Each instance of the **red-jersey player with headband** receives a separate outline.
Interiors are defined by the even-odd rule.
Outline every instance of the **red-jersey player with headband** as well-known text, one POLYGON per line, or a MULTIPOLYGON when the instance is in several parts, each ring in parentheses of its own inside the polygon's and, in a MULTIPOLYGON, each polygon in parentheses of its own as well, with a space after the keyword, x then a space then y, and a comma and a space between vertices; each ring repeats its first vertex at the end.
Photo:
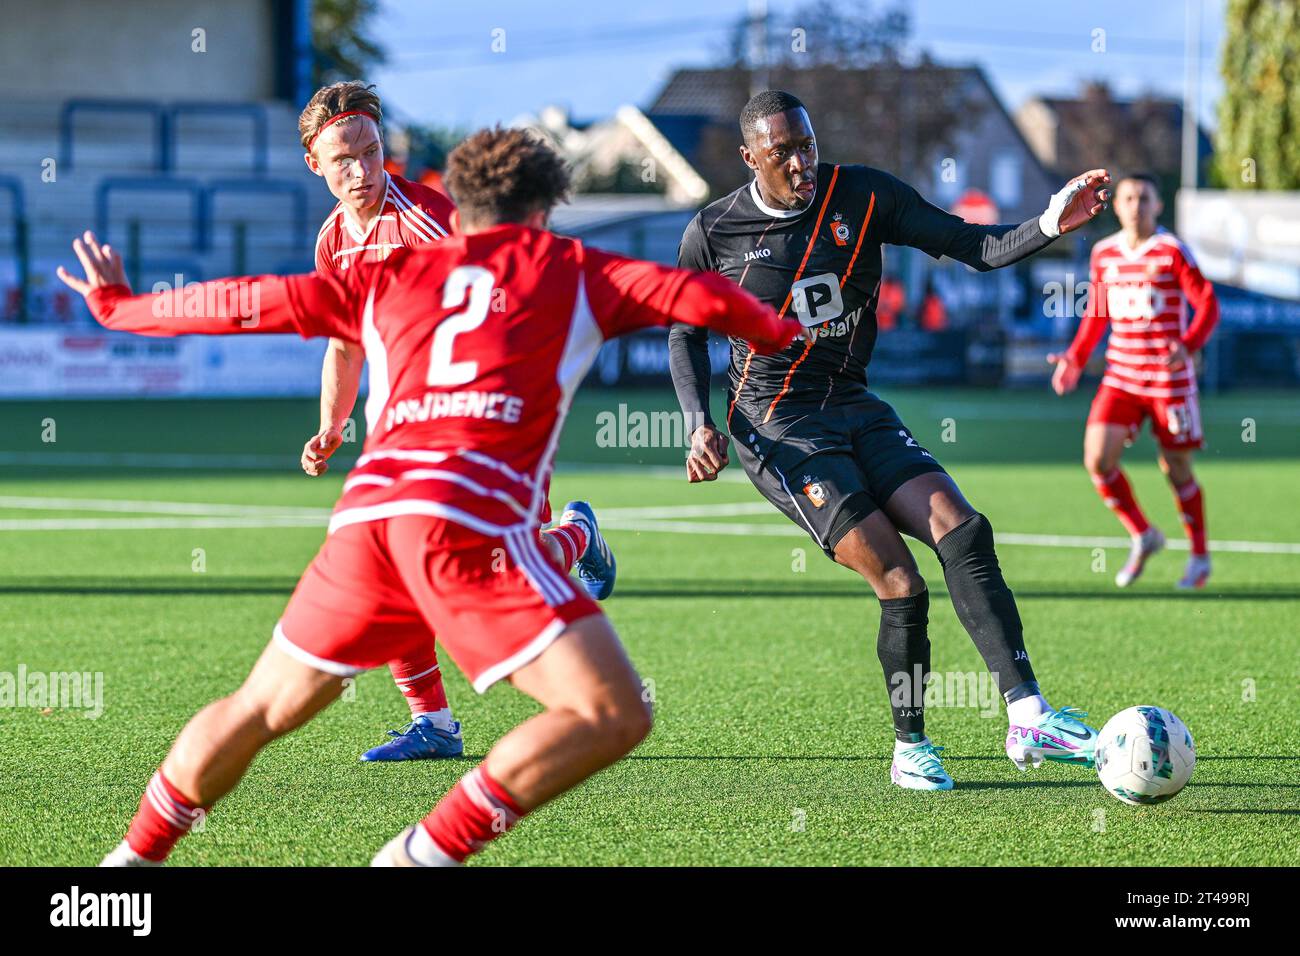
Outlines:
MULTIPOLYGON (((362 263, 385 261, 396 249, 417 247, 445 239, 455 229, 455 205, 442 193, 385 171, 381 102, 373 87, 357 82, 341 82, 318 89, 299 117, 299 130, 308 167, 323 179, 338 202, 319 231, 314 252, 317 273, 340 275, 362 263)), ((389 662, 390 670, 412 713, 410 722, 360 757, 365 761, 451 758, 464 752, 459 722, 453 718, 433 645, 417 657, 389 662)), ((323 362, 319 429, 304 446, 301 463, 307 475, 322 475, 330 468, 327 459, 341 446, 357 400, 365 355, 362 344, 332 337, 323 362)), ((611 550, 599 531, 594 512, 585 501, 569 502, 556 526, 542 530, 542 544, 566 571, 576 566, 580 580, 591 596, 602 600, 612 592, 617 568, 611 550)), ((547 502, 540 517, 543 523, 551 521, 547 502)))

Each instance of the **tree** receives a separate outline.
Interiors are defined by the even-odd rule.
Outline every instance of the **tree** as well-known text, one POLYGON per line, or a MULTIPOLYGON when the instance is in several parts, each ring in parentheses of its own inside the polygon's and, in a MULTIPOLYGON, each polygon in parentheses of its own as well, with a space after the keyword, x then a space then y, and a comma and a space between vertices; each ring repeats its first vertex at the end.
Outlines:
POLYGON ((313 0, 311 21, 312 39, 315 56, 313 70, 315 86, 319 87, 338 81, 365 78, 374 66, 382 65, 386 60, 385 50, 367 33, 367 25, 378 10, 378 0, 313 0))
MULTIPOLYGON (((814 119, 820 153, 825 157, 850 156, 859 162, 897 171, 905 178, 950 148, 958 129, 977 123, 981 109, 972 95, 969 72, 935 65, 926 55, 906 57, 911 25, 907 13, 898 5, 877 12, 864 0, 812 0, 786 13, 769 15, 762 61, 750 40, 752 23, 743 17, 734 26, 716 81, 725 104, 725 116, 736 116, 755 83, 798 93, 814 119)), ((702 175, 711 182, 734 179, 737 137, 734 125, 706 130, 695 162, 702 175)))
POLYGON ((1230 0, 1227 13, 1228 29, 1220 66, 1226 90, 1218 105, 1219 126, 1216 138, 1216 179, 1229 189, 1290 190, 1300 188, 1300 4, 1275 0, 1230 0))

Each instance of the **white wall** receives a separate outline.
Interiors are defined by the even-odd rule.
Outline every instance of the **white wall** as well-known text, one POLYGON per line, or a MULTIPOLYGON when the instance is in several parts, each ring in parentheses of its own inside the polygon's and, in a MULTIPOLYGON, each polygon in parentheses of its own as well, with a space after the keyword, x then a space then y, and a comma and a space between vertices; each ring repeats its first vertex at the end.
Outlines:
POLYGON ((38 0, 34 2, 4 1, 0 32, 0 84, 11 96, 25 94, 43 99, 72 96, 141 97, 160 99, 250 100, 271 98, 274 94, 273 27, 269 0, 38 0), (206 53, 192 52, 192 31, 197 27, 206 30, 206 53))

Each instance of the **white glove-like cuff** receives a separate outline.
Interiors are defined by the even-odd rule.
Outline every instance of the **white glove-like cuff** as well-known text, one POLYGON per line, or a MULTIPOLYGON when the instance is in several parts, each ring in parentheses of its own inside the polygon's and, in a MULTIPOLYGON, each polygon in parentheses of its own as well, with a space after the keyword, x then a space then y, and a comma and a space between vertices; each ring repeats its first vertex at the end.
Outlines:
POLYGON ((1068 203, 1082 190, 1088 185, 1086 179, 1081 178, 1068 184, 1052 196, 1046 211, 1039 217, 1039 226, 1044 235, 1050 238, 1057 238, 1060 234, 1059 220, 1068 203))

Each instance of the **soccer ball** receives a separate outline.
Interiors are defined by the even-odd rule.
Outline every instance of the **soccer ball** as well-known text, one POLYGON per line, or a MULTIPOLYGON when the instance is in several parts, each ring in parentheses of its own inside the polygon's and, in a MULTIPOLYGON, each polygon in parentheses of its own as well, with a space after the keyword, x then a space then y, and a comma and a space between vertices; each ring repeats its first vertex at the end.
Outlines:
POLYGON ((1109 793, 1123 802, 1135 805, 1157 804, 1172 798, 1183 788, 1192 775, 1196 758, 1192 736, 1184 723, 1169 710, 1153 706, 1136 706, 1120 712, 1111 718, 1100 731, 1095 753, 1096 767, 1100 781, 1109 793))

